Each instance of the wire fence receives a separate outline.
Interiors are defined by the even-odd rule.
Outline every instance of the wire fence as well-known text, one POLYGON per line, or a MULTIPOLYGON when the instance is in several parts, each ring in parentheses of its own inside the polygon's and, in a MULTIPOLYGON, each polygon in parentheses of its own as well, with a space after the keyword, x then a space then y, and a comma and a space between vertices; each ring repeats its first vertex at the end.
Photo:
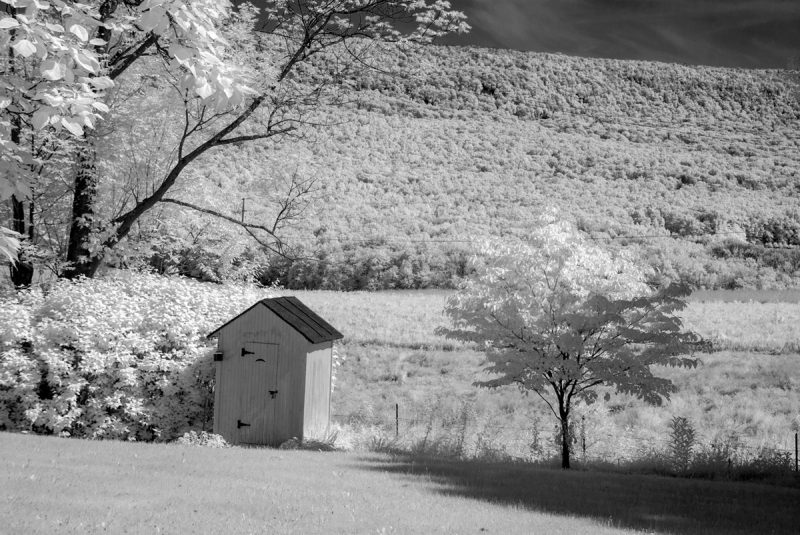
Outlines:
MULTIPOLYGON (((400 406, 396 404, 381 415, 358 413, 332 415, 334 423, 362 432, 361 441, 376 445, 390 445, 396 449, 411 451, 427 449, 429 453, 455 454, 460 457, 494 457, 518 460, 541 460, 558 456, 561 451, 560 424, 553 419, 536 419, 527 425, 506 423, 487 417, 476 417, 467 413, 446 415, 433 409, 418 412, 410 417, 401 415, 400 406)), ((608 463, 620 465, 657 460, 674 461, 676 456, 684 455, 687 466, 728 471, 743 467, 759 467, 772 472, 799 472, 798 432, 790 431, 782 436, 768 440, 744 436, 731 432, 710 440, 693 433, 691 441, 683 443, 685 450, 681 453, 677 438, 666 428, 661 432, 595 425, 584 418, 577 418, 570 429, 569 445, 571 456, 579 461, 608 463)))

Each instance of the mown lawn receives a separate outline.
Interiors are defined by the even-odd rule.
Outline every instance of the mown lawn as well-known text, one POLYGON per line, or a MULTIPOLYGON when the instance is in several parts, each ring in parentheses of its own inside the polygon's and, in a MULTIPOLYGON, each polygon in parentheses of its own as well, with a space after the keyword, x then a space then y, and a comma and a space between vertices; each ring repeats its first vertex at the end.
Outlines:
POLYGON ((568 534, 655 533, 795 533, 800 521, 800 490, 749 484, 736 484, 544 469, 527 465, 475 463, 382 456, 261 449, 211 449, 183 446, 90 441, 0 433, 0 452, 3 458, 0 473, 0 533, 525 533, 568 534))

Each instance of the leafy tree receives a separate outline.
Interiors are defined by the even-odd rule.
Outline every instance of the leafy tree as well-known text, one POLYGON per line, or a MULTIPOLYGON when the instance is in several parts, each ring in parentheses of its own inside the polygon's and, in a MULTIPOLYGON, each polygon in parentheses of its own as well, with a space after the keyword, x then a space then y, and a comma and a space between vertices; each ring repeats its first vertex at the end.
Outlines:
MULTIPOLYGON (((211 149, 298 133, 311 122, 303 115, 329 86, 341 88, 349 70, 365 68, 365 58, 376 42, 426 42, 446 32, 467 30, 463 14, 453 10, 447 0, 270 0, 264 5, 264 33, 268 35, 253 49, 252 14, 231 20, 228 0, 103 0, 84 4, 69 0, 51 4, 34 0, 1 0, 12 9, 0 21, 0 43, 11 59, 5 71, 18 74, 0 93, 2 143, 14 149, 0 164, 24 171, 30 160, 17 133, 20 129, 64 128, 83 142, 76 152, 76 169, 67 259, 74 264, 69 276, 94 274, 107 252, 127 236, 142 216, 163 200, 187 167, 211 149), (104 180, 98 169, 99 139, 88 131, 102 113, 115 115, 102 100, 103 91, 123 83, 130 68, 153 55, 163 60, 169 82, 178 92, 184 109, 173 161, 148 194, 127 203, 119 214, 104 222, 97 212, 98 192, 104 180), (253 121, 258 110, 266 120, 253 121)), ((3 195, 29 196, 29 179, 22 173, 3 175, 3 195)))
POLYGON ((0 236, 0 247, 15 257, 11 269, 12 278, 17 285, 29 284, 32 271, 30 264, 17 257, 18 238, 30 239, 34 233, 30 225, 35 177, 41 173, 42 156, 40 140, 30 134, 31 130, 62 130, 77 135, 82 134, 84 127, 91 127, 108 108, 99 99, 112 82, 101 71, 100 60, 91 47, 100 42, 97 38, 88 39, 94 18, 91 6, 84 4, 69 5, 62 2, 51 3, 34 0, 1 0, 0 5, 0 117, 0 200, 9 199, 12 207, 12 227, 17 237, 5 231, 0 236))
POLYGON ((492 244, 487 246, 473 276, 466 280, 459 292, 448 300, 446 311, 454 327, 441 329, 440 333, 457 340, 477 343, 485 351, 489 363, 486 369, 493 377, 475 384, 485 387, 518 386, 524 393, 533 392, 546 403, 561 424, 562 468, 570 467, 569 429, 571 408, 578 402, 590 404, 598 399, 598 387, 607 386, 658 406, 675 389, 671 381, 652 374, 653 365, 696 366, 696 359, 684 357, 702 342, 696 334, 681 331, 681 321, 674 314, 685 306, 686 289, 675 286, 653 293, 644 282, 646 274, 631 259, 610 253, 591 243, 570 224, 551 220, 535 230, 528 243, 492 244))

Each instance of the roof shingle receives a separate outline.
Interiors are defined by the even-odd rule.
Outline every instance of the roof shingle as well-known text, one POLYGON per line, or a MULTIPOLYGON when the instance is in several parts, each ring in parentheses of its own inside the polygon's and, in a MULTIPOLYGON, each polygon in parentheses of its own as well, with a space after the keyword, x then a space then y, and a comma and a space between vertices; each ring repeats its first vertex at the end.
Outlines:
MULTIPOLYGON (((292 327, 311 343, 316 344, 342 339, 343 335, 294 296, 263 299, 254 305, 262 304, 268 308, 285 322, 292 327)), ((216 334, 223 328, 254 307, 248 309, 208 334, 209 338, 216 334)))

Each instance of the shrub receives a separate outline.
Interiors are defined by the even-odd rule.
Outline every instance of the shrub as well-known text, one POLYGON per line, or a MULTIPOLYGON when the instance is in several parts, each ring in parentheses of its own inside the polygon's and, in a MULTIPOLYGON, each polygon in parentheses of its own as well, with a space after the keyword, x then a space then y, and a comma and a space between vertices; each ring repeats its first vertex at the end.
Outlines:
POLYGON ((198 433, 194 431, 189 431, 176 440, 177 443, 183 445, 198 446, 214 448, 228 448, 230 446, 221 435, 219 435, 202 431, 198 433))
POLYGON ((741 462, 735 472, 735 477, 742 480, 757 479, 762 479, 791 474, 794 467, 793 456, 789 451, 784 451, 771 448, 762 448, 751 458, 741 462))
POLYGON ((692 474, 696 477, 712 479, 724 475, 728 478, 731 474, 731 469, 733 460, 737 455, 738 446, 736 442, 728 440, 729 441, 716 441, 702 447, 694 454, 691 465, 692 474))
POLYGON ((692 450, 696 442, 696 434, 694 429, 688 418, 677 416, 673 417, 669 425, 670 429, 670 437, 669 448, 674 470, 679 473, 685 473, 688 469, 692 460, 692 450))
POLYGON ((170 441, 191 430, 204 430, 211 426, 213 402, 213 344, 204 335, 268 294, 252 286, 221 286, 137 273, 121 273, 107 278, 56 282, 48 294, 35 290, 0 299, 0 429, 27 430, 45 434, 60 434, 80 437, 170 441))

